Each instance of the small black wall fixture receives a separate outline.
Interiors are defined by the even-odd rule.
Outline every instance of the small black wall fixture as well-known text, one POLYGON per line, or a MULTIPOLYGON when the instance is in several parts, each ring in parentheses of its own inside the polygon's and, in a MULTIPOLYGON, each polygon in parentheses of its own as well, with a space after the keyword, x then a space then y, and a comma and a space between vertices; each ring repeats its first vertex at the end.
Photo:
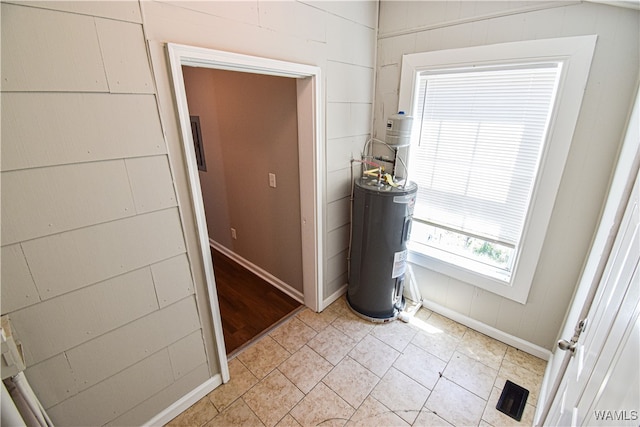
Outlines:
POLYGON ((207 171, 206 166, 204 150, 201 131, 199 116, 190 116, 191 127, 193 138, 194 144, 194 148, 198 169, 202 171, 207 171))

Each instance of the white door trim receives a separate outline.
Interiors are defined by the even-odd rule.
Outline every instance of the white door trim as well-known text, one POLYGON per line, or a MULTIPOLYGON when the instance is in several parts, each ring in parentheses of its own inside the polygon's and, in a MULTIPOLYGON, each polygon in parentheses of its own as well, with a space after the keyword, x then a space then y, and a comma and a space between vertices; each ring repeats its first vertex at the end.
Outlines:
MULTIPOLYGON (((600 221, 570 307, 568 308, 564 323, 558 337, 568 339, 573 335, 574 329, 580 319, 586 317, 591 306, 607 263, 631 193, 640 167, 640 88, 637 87, 635 100, 628 122, 626 132, 600 221)), ((555 348, 549 360, 539 395, 535 418, 535 426, 544 425, 552 405, 557 398, 562 379, 572 359, 571 353, 559 351, 555 348)))
POLYGON ((186 94, 182 69, 183 65, 271 75, 300 79, 306 90, 298 90, 298 110, 301 110, 300 102, 305 102, 303 110, 311 115, 309 122, 299 133, 299 156, 301 200, 302 260, 304 304, 315 311, 319 311, 322 299, 322 242, 323 230, 322 213, 323 191, 321 175, 324 168, 324 157, 322 108, 321 71, 319 67, 190 46, 168 43, 167 50, 185 157, 191 195, 197 228, 202 261, 204 266, 215 337, 223 382, 229 381, 229 375, 220 314, 211 257, 204 255, 209 253, 209 239, 202 196, 192 138, 186 94))

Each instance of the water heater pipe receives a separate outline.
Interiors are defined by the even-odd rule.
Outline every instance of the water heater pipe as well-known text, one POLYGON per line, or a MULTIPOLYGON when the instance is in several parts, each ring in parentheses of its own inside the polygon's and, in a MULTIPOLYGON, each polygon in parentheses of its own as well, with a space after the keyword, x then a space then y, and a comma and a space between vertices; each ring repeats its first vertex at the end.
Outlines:
POLYGON ((53 426, 53 424, 46 412, 37 398, 23 372, 20 372, 11 378, 11 379, 16 388, 25 402, 29 410, 37 420, 39 426, 53 426))
POLYGON ((3 381, 2 383, 1 410, 1 425, 8 427, 21 426, 25 426, 26 422, 21 415, 15 404, 3 381))

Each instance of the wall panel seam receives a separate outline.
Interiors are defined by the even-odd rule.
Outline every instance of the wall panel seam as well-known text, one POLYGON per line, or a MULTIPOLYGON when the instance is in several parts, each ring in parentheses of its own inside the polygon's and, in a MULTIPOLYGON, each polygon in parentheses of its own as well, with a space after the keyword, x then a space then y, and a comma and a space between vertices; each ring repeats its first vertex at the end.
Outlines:
POLYGON ((96 17, 92 16, 93 25, 98 46, 98 48, 100 51, 100 55, 102 67, 103 72, 105 81, 108 89, 106 93, 113 93, 111 87, 108 74, 107 72, 104 54, 99 32, 98 30, 96 17))
MULTIPOLYGON (((72 399, 85 393, 93 388, 100 386, 104 382, 109 380, 129 369, 134 367, 142 362, 163 352, 167 352, 167 359, 170 359, 168 353, 168 345, 167 347, 163 347, 156 351, 150 354, 136 362, 128 366, 108 377, 84 389, 79 390, 78 393, 68 397, 52 406, 50 408, 54 408, 72 399)), ((174 379, 169 385, 173 384, 175 381, 174 379)), ((135 406, 143 402, 138 402, 135 406)), ((171 376, 173 379, 173 374, 171 376)), ((127 411, 131 409, 130 407, 127 411)))
MULTIPOLYGON (((78 388, 78 392, 52 405, 55 406, 74 396, 78 395, 91 388, 133 366, 165 349, 167 350, 181 340, 198 331, 202 331, 199 324, 197 328, 190 329, 174 340, 167 341, 161 346, 156 349, 153 353, 145 354, 144 357, 137 359, 125 366, 121 369, 102 379, 85 387, 80 383, 80 379, 77 375, 71 362, 68 357, 67 353, 88 343, 95 341, 100 338, 119 329, 126 327, 147 317, 152 316, 157 316, 160 311, 166 310, 173 305, 180 303, 187 299, 193 297, 191 295, 175 302, 169 306, 154 311, 132 320, 114 329, 106 331, 103 333, 94 337, 87 341, 80 343, 35 363, 31 366, 37 366, 59 356, 63 356, 70 370, 74 381, 78 388)), ((127 343, 123 343, 124 348, 127 343)), ((180 378, 174 378, 175 381, 180 378)))
POLYGON ((521 8, 508 11, 498 12, 475 16, 467 18, 457 19, 437 24, 431 24, 387 33, 379 34, 377 38, 379 40, 429 31, 444 28, 472 23, 482 21, 539 11, 556 8, 566 7, 581 4, 582 1, 577 0, 566 2, 546 2, 541 5, 523 7, 521 8))
POLYGON ((371 66, 353 63, 354 62, 347 62, 328 58, 326 63, 333 63, 351 66, 366 70, 374 70, 376 64, 372 64, 371 66))
MULTIPOLYGON (((21 254, 27 266, 31 279, 33 282, 35 291, 36 291, 38 299, 38 301, 33 303, 33 304, 28 305, 31 306, 37 304, 44 301, 36 284, 35 278, 32 273, 30 265, 23 248, 22 246, 22 242, 18 242, 20 249, 21 254)), ((23 308, 27 308, 25 307, 20 307, 23 308)), ((16 311, 18 310, 13 310, 16 311)), ((2 313, 5 314, 7 313, 2 313)))
MULTIPOLYGON (((124 221, 140 216, 156 213, 163 211, 175 209, 179 206, 173 205, 150 211, 146 211, 142 213, 138 213, 118 218, 105 221, 98 222, 75 228, 54 233, 32 238, 26 239, 19 242, 13 243, 25 243, 30 242, 35 240, 44 239, 59 235, 66 233, 74 232, 80 230, 103 225, 120 221, 124 221)), ((168 259, 178 255, 172 255, 171 257, 165 258, 168 259)), ((153 263, 154 264, 162 261, 158 261, 153 263)), ((9 246, 9 244, 1 246, 9 246)))
MULTIPOLYGON (((51 8, 44 7, 37 5, 30 4, 18 1, 6 0, 2 0, 2 3, 34 9, 44 10, 54 12, 83 16, 95 18, 96 17, 109 20, 128 23, 137 24, 142 24, 141 20, 139 21, 123 19, 118 18, 92 14, 88 13, 84 13, 77 11, 66 10, 51 8)), ((139 9, 139 4, 137 1, 136 3, 139 9)))
MULTIPOLYGON (((136 202, 132 184, 131 179, 131 175, 129 171, 129 168, 127 164, 127 158, 122 158, 124 159, 121 159, 124 164, 125 171, 127 176, 127 184, 128 182, 129 193, 133 202, 133 208, 135 212, 135 215, 139 215, 138 207, 136 202)), ((147 157, 151 157, 149 156, 144 156, 147 157)))
MULTIPOLYGON (((63 351, 36 363, 34 366, 61 354, 63 354, 69 363, 67 355, 67 352, 75 349, 100 338, 119 329, 126 327, 147 317, 155 315, 162 311, 166 311, 177 304, 184 302, 185 300, 195 297, 191 294, 166 306, 152 311, 129 321, 113 329, 105 331, 99 335, 94 336, 88 340, 68 348, 63 351)), ((201 329, 198 324, 198 327, 189 331, 184 335, 178 338, 174 341, 169 341, 159 349, 167 348, 196 331, 201 329)), ((144 360, 147 356, 139 360, 144 360)), ((147 266, 142 268, 148 268, 147 266)), ((154 355, 157 351, 153 353, 154 355)), ((132 365, 136 363, 135 361, 132 365)))

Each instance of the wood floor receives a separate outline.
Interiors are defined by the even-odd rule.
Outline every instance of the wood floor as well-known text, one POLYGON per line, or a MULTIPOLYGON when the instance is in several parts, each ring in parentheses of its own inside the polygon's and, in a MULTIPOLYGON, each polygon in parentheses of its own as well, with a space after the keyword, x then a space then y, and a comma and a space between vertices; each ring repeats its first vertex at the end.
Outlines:
POLYGON ((301 304, 259 277, 212 248, 211 250, 219 302, 222 320, 223 332, 227 355, 230 355, 247 343, 255 338, 295 310, 299 308, 301 304))

